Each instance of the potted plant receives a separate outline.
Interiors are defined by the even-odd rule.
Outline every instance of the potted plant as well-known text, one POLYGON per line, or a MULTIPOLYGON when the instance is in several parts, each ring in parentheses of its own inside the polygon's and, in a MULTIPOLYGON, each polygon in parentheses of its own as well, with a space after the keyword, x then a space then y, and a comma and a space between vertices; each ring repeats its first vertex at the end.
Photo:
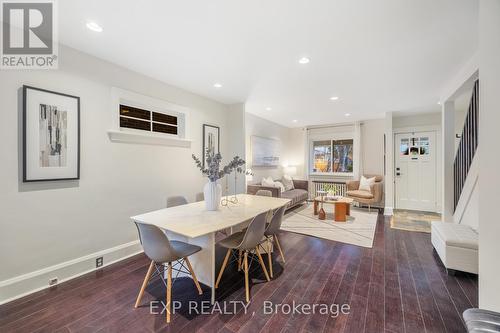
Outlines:
POLYGON ((327 198, 330 199, 337 200, 340 195, 339 195, 340 193, 339 188, 334 184, 325 184, 323 187, 323 189, 326 193, 327 191, 327 198))
POLYGON ((203 191, 207 210, 212 211, 218 210, 221 200, 222 194, 222 190, 221 186, 218 182, 218 180, 231 173, 235 170, 241 170, 241 166, 245 164, 245 161, 238 156, 235 156, 230 163, 221 169, 220 164, 222 160, 222 157, 220 153, 215 153, 213 150, 207 149, 205 155, 206 167, 204 168, 200 159, 193 154, 192 157, 204 176, 207 176, 209 181, 205 185, 203 191))

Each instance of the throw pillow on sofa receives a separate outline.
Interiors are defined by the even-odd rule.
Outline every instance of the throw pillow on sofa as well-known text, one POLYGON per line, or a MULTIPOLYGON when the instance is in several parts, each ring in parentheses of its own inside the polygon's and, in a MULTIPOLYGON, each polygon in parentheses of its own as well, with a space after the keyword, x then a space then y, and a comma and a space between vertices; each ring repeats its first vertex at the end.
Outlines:
POLYGON ((274 180, 270 177, 264 177, 261 182, 261 185, 267 187, 275 187, 274 180))
POLYGON ((367 178, 363 176, 362 175, 360 181, 359 186, 359 190, 367 191, 371 193, 371 185, 374 185, 375 183, 375 177, 369 178, 367 178))
POLYGON ((284 190, 286 191, 293 190, 294 188, 294 184, 292 178, 288 175, 284 175, 282 181, 282 182, 284 186, 284 190))
POLYGON ((275 187, 279 188, 281 193, 283 193, 285 191, 285 187, 283 183, 279 181, 275 181, 274 183, 274 187, 275 187))
POLYGON ((261 182, 261 185, 266 187, 270 187, 279 188, 281 193, 285 191, 285 187, 282 183, 278 181, 274 181, 271 177, 264 177, 261 182))

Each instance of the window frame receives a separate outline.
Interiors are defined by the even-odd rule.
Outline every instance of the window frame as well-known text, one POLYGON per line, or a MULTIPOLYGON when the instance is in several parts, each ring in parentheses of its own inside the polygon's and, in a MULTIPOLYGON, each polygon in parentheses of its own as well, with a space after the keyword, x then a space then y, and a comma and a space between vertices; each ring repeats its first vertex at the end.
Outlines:
POLYGON ((120 88, 112 87, 111 90, 110 116, 111 122, 111 128, 107 131, 111 141, 118 142, 122 142, 159 145, 183 147, 190 148, 192 141, 190 138, 189 128, 190 110, 186 107, 174 104, 166 101, 129 91, 120 88), (177 134, 173 134, 128 128, 120 126, 120 104, 150 111, 152 116, 153 112, 164 114, 177 117, 177 134))
POLYGON ((149 124, 149 130, 144 129, 139 129, 121 126, 121 120, 120 123, 120 130, 125 131, 129 131, 129 130, 140 133, 161 134, 177 137, 179 136, 179 119, 178 115, 167 111, 163 112, 155 111, 145 108, 140 108, 136 106, 131 105, 128 103, 120 103, 119 105, 118 112, 120 120, 123 118, 141 121, 149 124), (141 110, 149 113, 149 119, 142 119, 138 117, 129 116, 121 114, 122 106, 141 110), (168 126, 175 127, 177 131, 177 134, 167 133, 159 131, 154 131, 153 126, 155 124, 165 125, 168 126), (174 117, 176 120, 176 124, 170 123, 161 122, 154 119, 154 113, 174 117))
POLYGON ((348 134, 344 135, 327 135, 315 136, 309 139, 309 176, 318 176, 341 177, 352 178, 354 175, 354 160, 355 156, 354 152, 355 146, 355 140, 353 134, 348 134), (313 171, 314 167, 314 142, 323 141, 330 141, 331 151, 332 156, 330 170, 333 170, 334 156, 333 141, 341 141, 344 140, 352 140, 353 152, 353 172, 317 172, 313 171))

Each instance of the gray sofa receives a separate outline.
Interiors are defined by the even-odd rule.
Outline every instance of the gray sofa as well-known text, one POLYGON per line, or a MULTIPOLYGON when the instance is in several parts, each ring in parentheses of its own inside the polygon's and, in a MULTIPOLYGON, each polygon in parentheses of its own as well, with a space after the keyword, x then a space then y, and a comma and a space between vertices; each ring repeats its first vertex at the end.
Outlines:
POLYGON ((304 180, 293 180, 294 185, 294 189, 287 191, 281 193, 279 188, 275 187, 271 187, 263 186, 259 184, 251 185, 247 185, 247 193, 250 194, 255 195, 258 190, 266 190, 271 191, 273 197, 290 199, 291 201, 287 208, 288 209, 292 208, 303 203, 307 201, 309 196, 308 189, 308 181, 304 180))

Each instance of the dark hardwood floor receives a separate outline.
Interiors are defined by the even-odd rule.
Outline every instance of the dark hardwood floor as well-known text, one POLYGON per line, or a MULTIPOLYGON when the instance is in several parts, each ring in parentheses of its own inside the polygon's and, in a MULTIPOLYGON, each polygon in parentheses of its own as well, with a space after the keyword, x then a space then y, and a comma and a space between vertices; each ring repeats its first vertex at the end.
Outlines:
MULTIPOLYGON (((253 282, 251 290, 252 300, 245 314, 240 304, 234 314, 188 314, 189 300, 195 300, 197 308, 210 299, 209 290, 204 286, 204 296, 198 296, 191 280, 187 278, 178 279, 173 285, 173 300, 182 301, 182 307, 172 318, 172 322, 167 325, 163 314, 150 314, 149 301, 164 300, 165 288, 160 280, 153 281, 147 289, 140 308, 134 309, 133 305, 149 262, 142 254, 87 275, 0 306, 0 332, 240 332, 395 332, 466 332, 460 314, 469 307, 478 307, 477 276, 459 273, 454 277, 448 276, 432 248, 429 234, 392 230, 383 215, 379 215, 373 249, 368 249, 291 233, 282 233, 281 241, 286 257, 285 268, 281 269, 281 260, 275 261, 275 279, 264 283, 260 268, 254 262, 251 274, 253 282), (264 314, 264 303, 267 299, 274 304, 313 303, 350 305, 350 314, 335 317, 319 313, 307 315, 303 314, 264 314)), ((232 265, 223 277, 217 297, 217 301, 244 301, 243 278, 232 265)))

